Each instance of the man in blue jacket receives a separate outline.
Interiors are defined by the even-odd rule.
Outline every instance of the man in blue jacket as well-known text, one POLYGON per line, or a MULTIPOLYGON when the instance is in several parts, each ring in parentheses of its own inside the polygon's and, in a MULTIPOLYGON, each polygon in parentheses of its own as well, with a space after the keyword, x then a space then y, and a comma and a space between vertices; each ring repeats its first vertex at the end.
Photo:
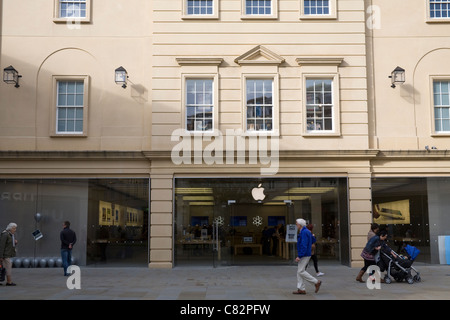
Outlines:
POLYGON ((306 221, 303 219, 297 219, 296 224, 299 231, 297 238, 297 247, 298 255, 295 260, 298 264, 297 279, 297 290, 292 293, 295 294, 306 294, 304 281, 309 282, 315 286, 315 292, 318 292, 322 282, 318 280, 312 276, 306 271, 306 267, 308 264, 311 257, 312 234, 306 227, 306 221))

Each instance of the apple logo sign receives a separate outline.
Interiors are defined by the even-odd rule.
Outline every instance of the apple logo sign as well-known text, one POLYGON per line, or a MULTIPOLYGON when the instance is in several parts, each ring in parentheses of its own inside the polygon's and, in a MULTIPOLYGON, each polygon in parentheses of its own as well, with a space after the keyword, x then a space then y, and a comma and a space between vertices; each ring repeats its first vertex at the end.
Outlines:
POLYGON ((254 199, 255 200, 260 201, 264 200, 264 199, 266 195, 264 193, 264 188, 260 186, 262 185, 261 182, 258 186, 258 187, 253 188, 251 192, 254 199))

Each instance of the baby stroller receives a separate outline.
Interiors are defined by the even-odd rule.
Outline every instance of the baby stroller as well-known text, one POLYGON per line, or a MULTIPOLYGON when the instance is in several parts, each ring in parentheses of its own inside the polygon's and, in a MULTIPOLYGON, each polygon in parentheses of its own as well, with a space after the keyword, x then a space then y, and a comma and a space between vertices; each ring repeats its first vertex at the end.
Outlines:
POLYGON ((380 271, 387 271, 387 272, 384 278, 386 284, 392 283, 391 276, 398 282, 405 280, 410 284, 421 281, 420 273, 412 265, 414 260, 420 252, 417 248, 407 245, 404 249, 406 253, 406 256, 400 255, 394 252, 397 258, 391 254, 391 249, 387 247, 388 250, 384 249, 380 250, 380 258, 377 264, 380 268, 380 271), (415 275, 412 274, 414 271, 415 275))

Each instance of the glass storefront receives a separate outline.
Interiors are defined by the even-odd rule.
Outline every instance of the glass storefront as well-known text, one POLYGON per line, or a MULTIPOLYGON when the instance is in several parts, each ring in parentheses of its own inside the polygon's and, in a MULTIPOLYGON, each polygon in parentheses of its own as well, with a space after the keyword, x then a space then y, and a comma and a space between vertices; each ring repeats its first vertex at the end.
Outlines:
POLYGON ((439 246, 438 237, 444 235, 450 235, 450 188, 450 178, 431 177, 433 178, 372 178, 373 221, 379 224, 389 232, 388 240, 392 249, 398 252, 407 244, 417 247, 420 251, 417 261, 432 263, 439 263, 439 246))
POLYGON ((176 178, 175 183, 175 265, 210 265, 285 264, 292 263, 296 248, 296 236, 289 242, 289 231, 294 226, 296 218, 303 218, 313 225, 313 232, 318 240, 317 252, 320 259, 332 259, 348 265, 349 254, 347 178, 210 178, 176 178))
POLYGON ((429 178, 372 178, 372 185, 373 215, 373 220, 388 231, 389 235, 388 239, 393 250, 400 251, 404 245, 409 244, 416 247, 421 251, 416 260, 429 263, 439 263, 439 236, 450 235, 450 182, 450 178, 431 177, 429 178))
POLYGON ((77 242, 73 250, 74 263, 78 265, 91 265, 114 266, 121 265, 132 266, 136 265, 145 266, 148 262, 148 231, 149 179, 41 179, 37 180, 17 179, 8 179, 0 180, 0 226, 2 230, 12 221, 19 225, 15 236, 18 241, 16 267, 26 267, 30 265, 45 267, 51 267, 58 263, 60 256, 60 243, 59 234, 62 228, 62 223, 66 220, 70 221, 71 227, 77 234, 77 242), (43 236, 40 240, 35 240, 32 233, 39 229, 43 236))

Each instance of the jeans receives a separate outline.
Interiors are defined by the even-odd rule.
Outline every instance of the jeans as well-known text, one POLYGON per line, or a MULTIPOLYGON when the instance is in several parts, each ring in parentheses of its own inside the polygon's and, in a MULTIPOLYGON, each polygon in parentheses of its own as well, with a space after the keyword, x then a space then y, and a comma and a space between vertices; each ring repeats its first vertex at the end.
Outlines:
POLYGON ((63 266, 65 276, 68 275, 67 272, 68 267, 71 265, 71 249, 61 249, 62 266, 63 266))

